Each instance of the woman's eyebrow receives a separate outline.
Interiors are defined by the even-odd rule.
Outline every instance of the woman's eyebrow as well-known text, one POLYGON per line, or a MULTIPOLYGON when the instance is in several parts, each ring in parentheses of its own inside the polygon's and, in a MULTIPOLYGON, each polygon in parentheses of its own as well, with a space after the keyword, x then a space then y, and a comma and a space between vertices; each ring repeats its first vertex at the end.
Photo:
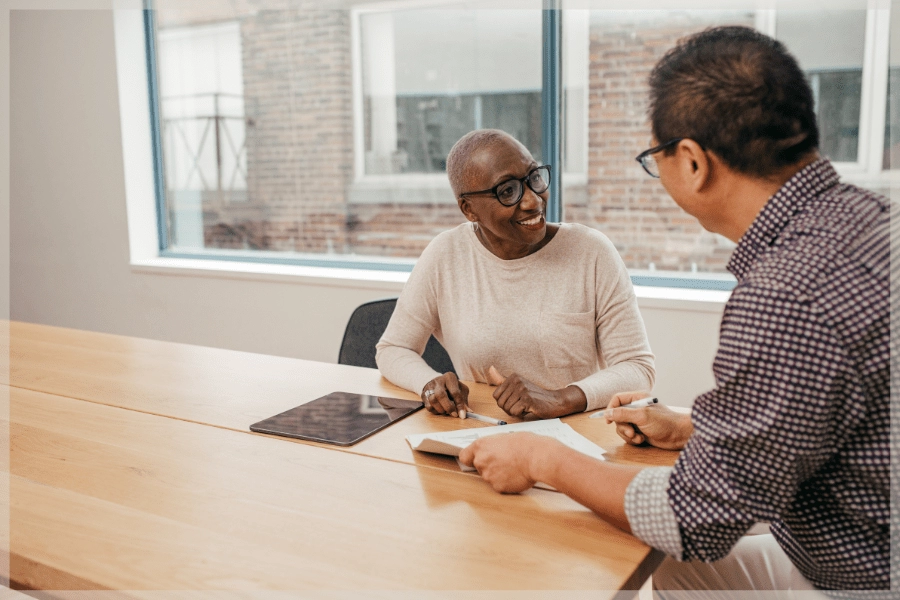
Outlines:
MULTIPOLYGON (((494 187, 512 179, 522 179, 515 174, 510 172, 506 172, 505 174, 499 175, 494 179, 495 183, 490 187, 494 187)), ((521 177, 524 177, 539 166, 536 161, 532 161, 529 166, 526 173, 521 177)))

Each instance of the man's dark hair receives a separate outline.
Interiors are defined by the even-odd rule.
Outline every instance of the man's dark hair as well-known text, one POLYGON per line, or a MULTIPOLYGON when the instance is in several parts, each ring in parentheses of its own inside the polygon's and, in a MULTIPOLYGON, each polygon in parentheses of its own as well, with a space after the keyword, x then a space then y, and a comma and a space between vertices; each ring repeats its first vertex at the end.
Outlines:
POLYGON ((658 142, 663 143, 675 138, 690 138, 716 154, 731 168, 747 175, 766 177, 786 166, 794 164, 810 151, 818 147, 818 132, 811 89, 796 60, 780 42, 747 27, 727 26, 708 29, 683 39, 658 62, 650 76, 650 118, 653 132, 658 142))

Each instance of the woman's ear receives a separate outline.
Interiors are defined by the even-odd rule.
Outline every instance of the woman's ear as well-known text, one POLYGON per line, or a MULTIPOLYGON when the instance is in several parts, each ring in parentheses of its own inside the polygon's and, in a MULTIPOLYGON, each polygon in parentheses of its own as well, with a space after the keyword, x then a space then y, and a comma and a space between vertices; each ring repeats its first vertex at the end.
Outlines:
POLYGON ((458 204, 461 211, 469 222, 477 222, 478 220, 469 202, 466 198, 458 198, 458 204))

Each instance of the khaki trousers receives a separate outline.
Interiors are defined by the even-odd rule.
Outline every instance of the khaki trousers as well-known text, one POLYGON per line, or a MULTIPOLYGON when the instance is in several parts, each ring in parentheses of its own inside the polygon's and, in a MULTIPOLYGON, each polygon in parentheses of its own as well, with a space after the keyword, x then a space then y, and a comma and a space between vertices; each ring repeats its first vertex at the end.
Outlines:
POLYGON ((680 562, 667 557, 652 576, 655 597, 664 600, 746 600, 792 598, 800 600, 828 600, 827 596, 818 590, 797 570, 771 534, 744 536, 736 545, 728 556, 718 562, 706 563, 698 561, 680 562))

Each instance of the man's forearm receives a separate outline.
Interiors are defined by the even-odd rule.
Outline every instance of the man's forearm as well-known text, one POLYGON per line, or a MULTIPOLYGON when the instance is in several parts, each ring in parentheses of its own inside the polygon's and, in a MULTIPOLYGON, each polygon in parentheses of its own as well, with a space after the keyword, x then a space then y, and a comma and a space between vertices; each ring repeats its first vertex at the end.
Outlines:
POLYGON ((548 440, 533 457, 531 478, 550 485, 596 513, 605 520, 630 533, 631 529, 624 509, 624 497, 629 484, 641 468, 621 465, 614 465, 594 459, 552 440, 548 440))

